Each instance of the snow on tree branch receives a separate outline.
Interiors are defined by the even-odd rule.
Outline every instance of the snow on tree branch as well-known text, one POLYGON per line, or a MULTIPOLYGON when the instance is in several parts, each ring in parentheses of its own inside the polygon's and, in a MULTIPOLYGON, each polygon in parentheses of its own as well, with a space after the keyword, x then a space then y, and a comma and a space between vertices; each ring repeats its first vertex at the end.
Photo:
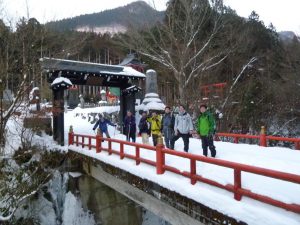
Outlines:
MULTIPOLYGON (((16 198, 16 202, 14 203, 15 207, 13 207, 10 211, 9 215, 6 216, 0 215, 0 221, 4 222, 5 221, 9 221, 14 215, 16 211, 22 202, 29 198, 38 192, 40 189, 44 184, 44 182, 40 182, 42 183, 34 190, 29 193, 19 197, 20 198, 16 198)), ((51 175, 52 174, 49 174, 42 180, 46 181, 51 175)), ((12 198, 12 196, 9 197, 12 198)))
POLYGON ((242 69, 236 78, 234 82, 231 86, 228 94, 224 102, 221 107, 223 109, 227 103, 228 100, 233 91, 233 89, 242 75, 243 75, 244 71, 249 67, 252 66, 252 62, 253 64, 256 60, 257 62, 257 57, 252 57, 248 62, 248 63, 244 65, 242 69))

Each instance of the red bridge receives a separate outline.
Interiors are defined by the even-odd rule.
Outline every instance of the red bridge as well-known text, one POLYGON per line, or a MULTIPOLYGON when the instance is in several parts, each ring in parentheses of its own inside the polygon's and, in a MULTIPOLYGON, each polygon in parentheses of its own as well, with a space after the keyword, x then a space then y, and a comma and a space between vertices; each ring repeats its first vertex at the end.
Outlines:
MULTIPOLYGON (((157 175, 164 176, 165 172, 170 172, 181 176, 190 180, 190 185, 194 185, 199 182, 220 188, 233 193, 233 198, 237 201, 241 201, 243 196, 271 205, 296 213, 300 214, 300 204, 290 204, 277 199, 272 198, 266 195, 263 195, 243 187, 243 180, 241 174, 243 172, 260 175, 265 177, 277 179, 283 181, 291 182, 296 184, 300 184, 300 175, 283 172, 264 168, 227 161, 220 159, 211 158, 193 154, 171 150, 164 147, 161 139, 159 144, 156 147, 137 143, 133 143, 117 139, 104 138, 99 135, 93 136, 88 135, 74 134, 72 130, 69 134, 69 149, 78 153, 79 152, 78 147, 83 148, 81 151, 82 154, 88 154, 88 152, 93 152, 100 155, 106 152, 109 156, 114 155, 118 156, 120 160, 129 159, 134 161, 136 166, 142 165, 141 163, 149 165, 155 168, 157 175), (233 183, 229 184, 220 183, 199 174, 196 165, 197 162, 202 162, 233 170, 232 177, 233 183), (189 164, 189 170, 183 172, 181 169, 167 163, 166 162, 166 158, 171 156, 175 156, 186 160, 189 164), (151 159, 141 156, 141 150, 153 152, 154 157, 151 159), (130 154, 123 149, 129 146, 134 149, 134 153, 130 154)), ((260 145, 267 146, 267 140, 272 140, 287 141, 295 143, 295 148, 299 149, 300 139, 267 136, 263 133, 257 136, 253 135, 230 134, 224 133, 218 133, 217 137, 232 137, 235 143, 238 143, 238 139, 243 138, 257 139, 260 140, 260 145)), ((199 221, 206 222, 193 215, 188 215, 199 221)), ((229 221, 228 217, 219 220, 220 224, 225 222, 223 220, 229 221)), ((237 221, 236 223, 231 221, 232 224, 239 224, 237 221)))

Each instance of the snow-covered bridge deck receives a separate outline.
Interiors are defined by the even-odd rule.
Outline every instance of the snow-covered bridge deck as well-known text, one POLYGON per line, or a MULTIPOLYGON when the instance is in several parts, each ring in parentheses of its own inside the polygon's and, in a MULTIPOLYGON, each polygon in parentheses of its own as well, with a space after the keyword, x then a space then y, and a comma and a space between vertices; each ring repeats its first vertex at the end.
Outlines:
POLYGON ((107 139, 102 143, 99 138, 96 144, 96 136, 76 135, 70 137, 70 143, 69 150, 79 153, 121 169, 144 179, 157 183, 161 186, 224 214, 249 224, 300 224, 300 151, 272 147, 266 148, 253 145, 216 142, 218 160, 202 157, 201 142, 197 139, 191 139, 189 155, 181 151, 183 143, 179 141, 176 147, 177 151, 141 145, 129 146, 134 144, 126 143, 124 135, 117 135, 112 139, 107 139), (270 205, 271 204, 291 210, 289 211, 270 205), (267 204, 254 200, 255 199, 267 202, 267 204))

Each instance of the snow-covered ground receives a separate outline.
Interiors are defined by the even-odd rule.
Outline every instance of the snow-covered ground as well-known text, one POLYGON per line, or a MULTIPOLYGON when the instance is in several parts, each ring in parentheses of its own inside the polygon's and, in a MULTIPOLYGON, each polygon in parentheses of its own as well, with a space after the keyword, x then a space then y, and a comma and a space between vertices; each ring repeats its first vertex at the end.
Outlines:
MULTIPOLYGON (((57 170, 53 175, 53 177, 46 186, 46 190, 41 191, 38 194, 38 198, 31 202, 31 203, 27 209, 20 208, 16 213, 16 217, 33 218, 41 223, 41 225, 51 225, 55 224, 72 225, 80 224, 95 225, 96 223, 91 212, 84 210, 82 204, 81 199, 71 193, 67 189, 68 173, 61 174, 57 170), (49 196, 46 199, 43 192, 46 191, 49 196)), ((7 140, 4 152, 5 157, 10 158, 14 153, 22 144, 21 136, 22 136, 30 141, 32 145, 38 145, 44 149, 66 151, 68 150, 68 146, 61 146, 54 142, 52 136, 42 134, 42 136, 36 135, 28 129, 24 129, 23 124, 24 114, 21 117, 15 116, 8 121, 7 127, 7 140)), ((87 122, 89 113, 99 113, 103 112, 110 113, 119 112, 119 106, 106 107, 85 109, 76 108, 76 110, 66 113, 66 126, 65 130, 67 135, 69 125, 71 122, 76 128, 82 125, 82 129, 86 129, 86 132, 91 131, 91 127, 92 125, 87 122), (79 119, 83 117, 87 119, 79 119)), ((151 225, 166 224, 163 220, 154 215, 150 212, 146 210, 143 215, 143 225, 151 225)), ((77 177, 82 174, 77 173, 69 173, 70 176, 77 177)), ((112 134, 116 130, 111 130, 112 134)), ((119 133, 117 130, 115 134, 119 133)), ((66 137, 66 144, 67 142, 67 136, 66 137)))
MULTIPOLYGON (((194 185, 190 185, 190 180, 181 176, 168 172, 162 175, 157 175, 154 167, 142 163, 138 166, 135 165, 135 161, 128 159, 120 160, 119 156, 113 155, 109 156, 104 153, 96 154, 95 151, 89 151, 85 150, 80 147, 71 146, 69 148, 95 158, 125 170, 131 173, 160 184, 162 186, 179 193, 225 214, 252 225, 300 225, 300 215, 247 198, 243 197, 241 201, 235 201, 232 193, 220 189, 215 187, 198 182, 194 185)), ((254 145, 216 142, 217 154, 217 158, 241 163, 300 175, 300 151, 277 147, 270 147, 266 148, 254 145)), ((300 185, 248 173, 242 173, 242 186, 255 192, 291 204, 300 204, 300 185)), ((205 163, 197 162, 197 173, 202 176, 216 181, 223 184, 233 184, 233 170, 205 163)), ((66 139, 69 126, 73 125, 74 133, 94 135, 93 124, 89 123, 87 117, 82 117, 77 113, 70 111, 65 114, 65 129, 66 139)), ((173 156, 166 156, 166 164, 178 168, 183 171, 189 171, 189 161, 173 156)), ((190 139, 190 148, 189 153, 202 155, 201 141, 197 139, 190 139)), ((110 135, 114 138, 125 140, 125 137, 118 132, 114 127, 109 126, 110 135)), ((141 149, 141 157, 153 160, 155 159, 155 153, 151 151, 141 149)), ((183 151, 183 144, 182 140, 178 140, 175 145, 175 149, 179 151, 183 151)), ((128 147, 125 149, 126 153, 135 154, 134 148, 128 147)), ((118 150, 120 144, 112 144, 113 149, 118 150)), ((141 143, 141 138, 137 138, 137 142, 141 143)), ((108 143, 103 142, 104 146, 108 143)))

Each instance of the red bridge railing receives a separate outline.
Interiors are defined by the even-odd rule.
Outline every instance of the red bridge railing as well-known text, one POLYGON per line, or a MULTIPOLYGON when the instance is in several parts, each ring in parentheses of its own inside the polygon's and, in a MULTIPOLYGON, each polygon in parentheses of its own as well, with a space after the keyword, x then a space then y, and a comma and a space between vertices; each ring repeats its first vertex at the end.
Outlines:
POLYGON ((300 213, 300 204, 289 204, 251 191, 242 187, 242 179, 241 172, 245 172, 260 175, 294 183, 300 184, 300 176, 295 174, 287 173, 243 164, 212 158, 210 158, 199 155, 176 151, 165 148, 163 144, 159 144, 155 147, 153 146, 129 142, 117 139, 105 138, 99 135, 94 136, 86 135, 74 134, 72 130, 69 134, 69 145, 72 145, 86 147, 90 150, 95 147, 96 153, 100 153, 105 150, 110 155, 115 154, 120 156, 120 160, 127 158, 134 160, 138 166, 141 162, 156 167, 156 174, 164 174, 165 171, 169 171, 182 176, 189 178, 192 185, 196 184, 198 181, 221 188, 234 193, 234 199, 238 201, 244 196, 275 206, 297 213, 300 213), (219 166, 233 169, 234 183, 230 184, 224 185, 215 181, 201 176, 197 172, 196 162, 203 162, 219 166), (190 171, 182 171, 165 163, 165 155, 171 155, 180 157, 189 160, 190 164, 190 171), (156 152, 155 161, 143 158, 140 155, 140 149, 143 149, 156 152), (128 154, 124 152, 124 146, 131 146, 135 147, 135 155, 128 154), (112 149, 112 143, 117 143, 120 145, 119 150, 112 149), (104 148, 102 145, 102 141, 108 141, 108 147, 104 148), (92 145, 92 140, 95 140, 96 145, 92 145))
POLYGON ((228 137, 233 138, 233 142, 235 143, 239 143, 239 139, 255 139, 259 140, 259 145, 265 147, 269 146, 268 145, 268 141, 271 140, 278 141, 289 142, 294 143, 295 147, 296 150, 300 150, 300 138, 293 138, 283 137, 271 136, 267 136, 265 132, 265 128, 263 127, 262 127, 260 135, 250 135, 244 134, 226 133, 217 133, 215 139, 218 140, 219 140, 220 137, 228 137))

